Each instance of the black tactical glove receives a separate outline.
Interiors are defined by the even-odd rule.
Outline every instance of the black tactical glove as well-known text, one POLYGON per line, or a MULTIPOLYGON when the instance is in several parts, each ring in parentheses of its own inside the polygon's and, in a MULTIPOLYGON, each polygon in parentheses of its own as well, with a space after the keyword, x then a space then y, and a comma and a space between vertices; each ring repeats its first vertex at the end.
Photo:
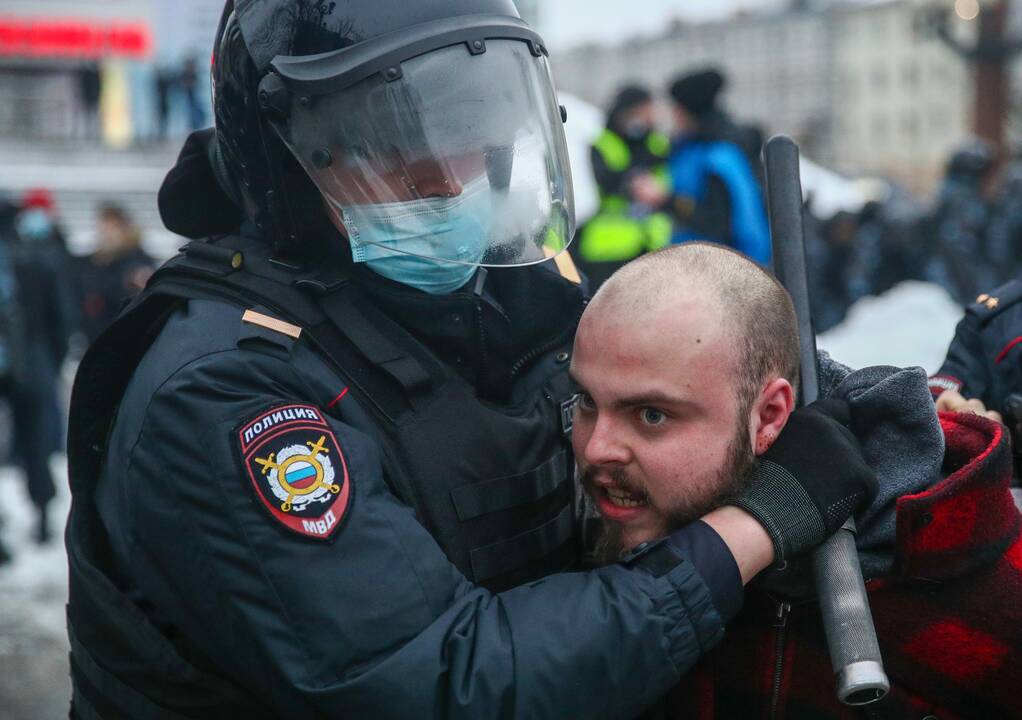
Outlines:
POLYGON ((747 489, 730 503, 747 511, 764 525, 774 544, 776 562, 781 563, 814 548, 833 534, 856 509, 867 505, 875 497, 878 488, 875 474, 865 462, 857 440, 848 428, 851 416, 846 402, 836 399, 825 399, 795 411, 773 446, 763 455, 747 489))

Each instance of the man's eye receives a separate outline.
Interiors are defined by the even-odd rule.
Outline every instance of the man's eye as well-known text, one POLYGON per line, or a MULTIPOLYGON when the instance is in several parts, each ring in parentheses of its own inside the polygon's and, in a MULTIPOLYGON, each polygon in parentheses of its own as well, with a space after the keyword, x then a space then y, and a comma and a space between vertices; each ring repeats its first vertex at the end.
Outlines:
POLYGON ((578 408, 584 411, 590 411, 595 410, 595 403, 590 395, 586 393, 578 393, 576 396, 576 404, 578 408))
POLYGON ((658 426, 663 424, 667 419, 667 415, 663 412, 654 408, 643 408, 640 412, 640 416, 643 423, 650 426, 658 426))

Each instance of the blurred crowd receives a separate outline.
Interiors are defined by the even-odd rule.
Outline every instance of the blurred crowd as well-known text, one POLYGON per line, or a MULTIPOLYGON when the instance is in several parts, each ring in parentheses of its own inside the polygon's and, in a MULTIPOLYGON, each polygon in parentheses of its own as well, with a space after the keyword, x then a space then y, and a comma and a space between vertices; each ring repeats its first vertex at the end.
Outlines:
MULTIPOLYGON (((194 58, 187 58, 178 63, 158 66, 147 78, 148 87, 141 97, 152 102, 141 102, 145 107, 138 110, 152 119, 152 123, 142 123, 152 131, 136 132, 134 139, 138 141, 165 141, 174 139, 181 133, 205 127, 208 122, 208 91, 200 62, 194 58)), ((97 63, 87 63, 76 71, 77 96, 71 138, 95 141, 103 138, 103 99, 108 81, 97 63)))
POLYGON ((175 102, 183 106, 186 113, 188 130, 203 128, 207 124, 206 111, 206 102, 203 95, 203 83, 199 65, 194 58, 189 58, 177 67, 166 67, 158 69, 155 79, 155 93, 157 105, 158 137, 162 141, 169 137, 172 112, 175 102))
POLYGON ((1019 274, 1022 254, 1022 157, 1002 163, 993 148, 983 140, 971 139, 962 144, 948 159, 945 174, 934 196, 928 203, 920 204, 893 197, 883 201, 867 201, 857 212, 842 210, 826 218, 814 211, 812 196, 808 197, 806 219, 807 251, 814 319, 817 331, 822 332, 842 322, 850 306, 865 296, 881 294, 903 280, 921 280, 942 286, 962 306, 973 302, 980 293, 988 292, 1019 274))
MULTIPOLYGON (((141 233, 123 208, 110 202, 96 209, 96 252, 81 258, 69 254, 53 194, 41 189, 27 192, 20 197, 0 196, 0 400, 9 420, 5 425, 7 462, 21 468, 35 513, 35 540, 43 544, 53 539, 48 507, 56 492, 50 468, 51 455, 63 451, 63 402, 59 394, 61 369, 66 360, 75 359, 117 314, 125 299, 142 289, 155 264, 140 247, 141 233)), ((0 563, 9 556, 9 551, 0 545, 0 563)))
MULTIPOLYGON (((715 68, 680 76, 668 86, 664 99, 671 112, 671 134, 662 133, 657 109, 663 106, 652 89, 632 84, 621 89, 608 108, 606 128, 592 145, 590 158, 601 199, 598 213, 581 227, 572 252, 595 288, 630 259, 673 243, 704 239, 729 246, 768 266, 771 262, 761 157, 764 135, 758 127, 734 122, 717 102, 727 78, 715 68)), ((806 195, 805 228, 811 299, 816 329, 821 333, 842 322, 853 303, 866 296, 879 295, 904 280, 921 280, 942 286, 962 306, 1019 274, 1022 256, 1022 157, 1003 161, 989 143, 970 138, 950 155, 941 184, 932 199, 922 203, 888 182, 882 199, 864 199, 853 208, 822 212, 810 191, 806 195)))

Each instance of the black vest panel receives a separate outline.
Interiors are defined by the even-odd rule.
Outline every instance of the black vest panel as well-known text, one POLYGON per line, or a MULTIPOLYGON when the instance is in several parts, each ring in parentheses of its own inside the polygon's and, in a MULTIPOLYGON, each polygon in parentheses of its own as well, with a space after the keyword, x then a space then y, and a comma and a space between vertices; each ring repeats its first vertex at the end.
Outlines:
POLYGON ((115 585, 116 576, 93 498, 109 433, 119 403, 133 371, 171 313, 189 299, 216 299, 245 308, 261 306, 304 329, 303 335, 348 382, 350 390, 372 419, 372 427, 359 429, 379 439, 390 488, 411 507, 450 559, 469 579, 497 591, 575 566, 579 553, 572 456, 569 439, 571 388, 566 365, 574 330, 546 344, 515 380, 516 391, 505 405, 480 400, 471 384, 441 362, 427 347, 368 303, 351 280, 343 274, 305 273, 273 264, 256 241, 230 237, 193 243, 156 273, 147 288, 85 355, 76 379, 68 434, 73 504, 68 533, 70 576, 69 629, 72 640, 72 672, 75 688, 74 712, 80 717, 133 718, 223 717, 225 711, 258 719, 261 711, 246 704, 244 692, 206 663, 184 638, 167 638, 115 585))

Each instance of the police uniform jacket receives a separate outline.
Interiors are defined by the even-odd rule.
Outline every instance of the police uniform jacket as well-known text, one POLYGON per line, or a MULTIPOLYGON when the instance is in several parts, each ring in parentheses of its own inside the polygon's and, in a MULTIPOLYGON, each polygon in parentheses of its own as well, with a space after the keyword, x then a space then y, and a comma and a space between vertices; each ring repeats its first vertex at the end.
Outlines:
POLYGON ((723 610, 741 592, 737 581, 725 588, 700 568, 708 557, 730 557, 722 544, 681 557, 656 543, 607 568, 572 574, 580 549, 569 437, 572 390, 567 375, 571 341, 584 301, 580 288, 546 267, 481 271, 466 289, 433 298, 350 267, 343 276, 301 276, 271 261, 260 239, 240 236, 197 241, 155 275, 149 287, 87 355, 75 387, 69 452, 74 506, 68 532, 71 579, 69 618, 76 717, 498 718, 628 717, 652 702, 722 636, 723 610))
POLYGON ((969 398, 979 398, 988 408, 1001 412, 1005 411, 1005 402, 1012 393, 1022 392, 1022 298, 1022 282, 1014 280, 990 292, 980 295, 975 302, 966 309, 965 317, 960 321, 944 362, 939 371, 930 378, 930 388, 935 398, 947 390, 955 390, 969 398))

